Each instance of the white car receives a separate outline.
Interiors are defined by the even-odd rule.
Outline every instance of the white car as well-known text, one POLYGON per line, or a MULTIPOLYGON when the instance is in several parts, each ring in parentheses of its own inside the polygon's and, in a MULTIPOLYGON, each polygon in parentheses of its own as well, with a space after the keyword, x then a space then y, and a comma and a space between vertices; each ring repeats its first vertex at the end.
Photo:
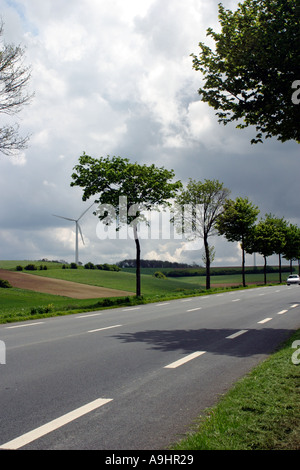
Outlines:
POLYGON ((297 284, 300 285, 300 279, 299 275, 298 275, 292 274, 294 275, 290 275, 287 279, 287 285, 293 284, 297 284))

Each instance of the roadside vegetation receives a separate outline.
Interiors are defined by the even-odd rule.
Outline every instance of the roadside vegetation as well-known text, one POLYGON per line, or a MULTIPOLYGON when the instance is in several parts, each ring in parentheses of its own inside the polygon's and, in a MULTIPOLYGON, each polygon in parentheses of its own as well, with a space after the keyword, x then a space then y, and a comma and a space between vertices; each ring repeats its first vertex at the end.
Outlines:
POLYGON ((295 348, 296 344, 300 345, 300 329, 276 351, 276 352, 254 369, 244 378, 237 382, 233 389, 223 396, 215 407, 206 410, 204 415, 198 418, 193 430, 182 440, 171 448, 179 450, 300 450, 300 373, 299 354, 295 348))
MULTIPOLYGON (((181 271, 182 276, 176 277, 172 276, 168 277, 168 270, 163 270, 164 276, 154 275, 159 272, 157 268, 142 268, 141 281, 143 295, 138 298, 134 296, 111 298, 87 299, 78 299, 15 288, 0 288, 0 323, 4 323, 34 319, 96 310, 121 306, 126 306, 180 298, 190 296, 195 296, 212 294, 217 292, 241 288, 241 275, 233 269, 232 273, 220 274, 213 276, 212 286, 210 290, 206 289, 205 269, 203 275, 197 275, 187 276, 185 271, 181 271)), ((5 261, 0 261, 0 269, 6 269, 27 272, 34 275, 65 280, 102 287, 117 289, 134 293, 136 286, 135 268, 130 268, 118 270, 113 267, 106 266, 106 269, 92 269, 81 266, 73 267, 53 262, 5 261), (30 265, 29 271, 24 269, 30 265)), ((263 284, 263 272, 258 272, 254 274, 247 274, 248 288, 263 284)), ((268 283, 278 283, 278 273, 271 271, 268 275, 268 283)), ((170 268, 170 274, 175 271, 170 268)))

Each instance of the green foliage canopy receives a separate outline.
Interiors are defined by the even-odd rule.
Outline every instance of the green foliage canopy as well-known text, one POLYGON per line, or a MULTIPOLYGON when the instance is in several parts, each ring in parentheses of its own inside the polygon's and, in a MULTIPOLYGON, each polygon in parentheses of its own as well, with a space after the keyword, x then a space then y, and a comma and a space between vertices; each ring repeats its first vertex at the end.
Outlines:
POLYGON ((250 242, 253 238, 254 225, 260 210, 246 198, 237 197, 235 201, 230 199, 225 202, 223 213, 219 216, 216 227, 220 235, 224 235, 227 240, 233 242, 235 241, 240 242, 242 251, 242 268, 243 286, 245 286, 245 253, 250 242))
MULTIPOLYGON (((219 215, 222 213, 224 204, 230 194, 230 190, 224 187, 224 184, 216 180, 205 179, 203 182, 194 180, 190 178, 186 188, 181 190, 176 199, 176 204, 180 211, 183 211, 185 218, 179 217, 179 225, 184 218, 184 225, 187 223, 188 227, 191 232, 192 237, 203 239, 205 251, 204 259, 206 267, 206 288, 210 289, 210 265, 214 256, 214 248, 208 244, 208 237, 217 234, 216 225, 219 215), (187 206, 191 207, 189 211, 183 210, 187 206)), ((180 225, 179 229, 183 228, 180 225)))
POLYGON ((202 100, 218 111, 219 122, 226 124, 233 121, 238 121, 237 128, 244 128, 250 125, 256 126, 257 135, 250 143, 262 142, 263 134, 267 139, 275 135, 279 141, 295 140, 300 143, 299 105, 293 103, 292 98, 294 85, 300 78, 299 56, 300 52, 300 17, 298 0, 245 0, 234 13, 219 3, 219 19, 221 30, 218 34, 208 27, 207 33, 215 42, 215 51, 200 41, 199 46, 201 51, 198 57, 193 53, 193 68, 203 74, 204 85, 198 90, 202 100))
POLYGON ((97 194, 96 202, 108 209, 94 212, 98 217, 108 225, 114 222, 116 217, 120 223, 132 226, 136 245, 136 264, 137 268, 136 275, 136 295, 141 296, 140 273, 140 245, 138 237, 137 226, 142 219, 143 212, 157 209, 170 204, 169 199, 175 197, 177 191, 182 185, 180 181, 172 182, 174 175, 174 171, 156 167, 155 165, 143 165, 136 163, 131 163, 128 158, 114 157, 102 157, 98 159, 92 158, 84 153, 79 159, 79 164, 74 167, 75 171, 72 175, 71 186, 79 186, 83 188, 83 201, 97 194), (120 197, 127 200, 123 199, 120 205, 120 197), (113 211, 109 213, 112 206, 113 211), (127 206, 123 208, 125 202, 127 206))
MULTIPOLYGON (((136 163, 131 163, 128 158, 114 157, 102 157, 98 159, 92 158, 84 153, 79 159, 79 164, 74 167, 75 171, 72 175, 73 182, 71 182, 71 186, 81 186, 84 190, 82 199, 85 201, 92 196, 97 195, 96 203, 112 205, 115 209, 117 216, 120 216, 119 209, 119 198, 123 196, 127 197, 128 218, 122 222, 130 224, 136 215, 130 215, 129 210, 133 205, 138 205, 140 209, 151 210, 169 204, 168 200, 175 196, 176 192, 181 186, 181 181, 171 182, 174 176, 174 171, 156 167, 154 164, 150 165, 143 165, 136 163)), ((104 219, 105 215, 98 217, 104 219)))

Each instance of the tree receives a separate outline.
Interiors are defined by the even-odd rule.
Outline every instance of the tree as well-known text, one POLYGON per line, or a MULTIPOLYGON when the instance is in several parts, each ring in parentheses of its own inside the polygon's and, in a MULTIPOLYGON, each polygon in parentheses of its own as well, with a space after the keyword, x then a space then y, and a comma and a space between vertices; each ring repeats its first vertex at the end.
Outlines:
POLYGON ((116 230, 121 230, 124 225, 132 227, 136 248, 136 294, 139 298, 141 294, 140 263, 140 243, 138 235, 138 226, 141 221, 146 221, 143 212, 157 209, 170 205, 169 200, 175 196, 178 189, 182 186, 180 181, 172 182, 175 171, 157 167, 153 164, 149 166, 130 162, 127 158, 115 157, 109 157, 94 159, 84 153, 79 159, 79 164, 74 167, 76 173, 72 174, 71 186, 79 186, 84 188, 83 197, 84 201, 95 195, 99 195, 95 202, 101 205, 95 214, 108 226, 117 221, 116 230))
POLYGON ((215 51, 200 41, 199 46, 201 51, 198 57, 193 53, 193 68, 203 73, 204 85, 198 90, 202 100, 215 109, 220 122, 225 125, 230 122, 239 121, 236 127, 242 129, 251 125, 255 125, 257 134, 250 143, 262 142, 263 135, 267 138, 275 136, 281 141, 294 140, 300 143, 299 108, 292 98, 294 94, 293 90, 298 82, 300 74, 299 66, 300 28, 298 0, 244 0, 235 12, 226 9, 219 3, 219 20, 222 32, 216 33, 209 27, 207 33, 215 42, 215 51))
POLYGON ((290 261, 290 271, 292 274, 292 261, 300 259, 300 228, 297 226, 293 224, 289 224, 286 234, 286 243, 283 252, 283 257, 286 259, 290 261))
POLYGON ((206 289, 210 289, 210 268, 213 251, 208 242, 210 236, 217 234, 215 226, 219 216, 223 210, 223 206, 230 193, 229 189, 225 188, 224 185, 217 180, 211 180, 205 179, 203 182, 190 179, 185 189, 176 197, 176 203, 182 215, 183 212, 184 217, 179 217, 179 223, 184 219, 184 224, 188 226, 188 231, 187 236, 195 237, 199 237, 203 240, 205 252, 206 278, 206 289))
MULTIPOLYGON (((2 38, 3 32, 3 25, 1 22, 0 27, 0 113, 11 116, 20 112, 24 105, 28 104, 33 95, 25 92, 25 88, 29 81, 31 75, 29 67, 23 65, 24 50, 19 46, 15 47, 14 45, 4 43, 2 38)), ((12 155, 16 151, 26 148, 29 137, 21 137, 19 134, 19 127, 16 123, 15 125, 5 124, 0 129, 0 151, 6 155, 12 155)))
POLYGON ((251 253, 256 252, 262 255, 264 259, 264 283, 267 283, 266 277, 267 257, 268 257, 276 253, 280 255, 282 251, 285 244, 285 234, 283 230, 283 225, 279 221, 283 220, 274 218, 271 214, 266 214, 265 219, 260 220, 258 224, 255 227, 252 234, 253 238, 248 243, 247 251, 251 253))
POLYGON ((274 233, 276 233, 276 237, 273 240, 274 253, 278 255, 279 269, 279 281, 281 284, 282 280, 281 258, 285 247, 288 227, 287 221, 283 218, 278 218, 271 214, 267 214, 266 217, 273 228, 274 233))
POLYGON ((243 286, 246 287, 245 278, 245 253, 250 246, 250 243, 253 239, 253 234, 254 226, 259 210, 257 206, 255 206, 246 198, 237 197, 235 201, 231 200, 227 200, 224 205, 223 213, 219 216, 216 227, 220 235, 224 235, 226 239, 232 242, 236 241, 240 243, 242 251, 242 276, 243 286))

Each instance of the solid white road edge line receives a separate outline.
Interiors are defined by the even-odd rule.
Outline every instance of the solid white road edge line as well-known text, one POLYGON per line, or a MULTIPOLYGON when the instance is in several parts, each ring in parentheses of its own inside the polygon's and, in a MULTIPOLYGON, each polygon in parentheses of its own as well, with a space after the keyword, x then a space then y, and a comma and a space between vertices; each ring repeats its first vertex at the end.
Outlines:
POLYGON ((5 327, 7 329, 20 328, 32 326, 37 325, 45 323, 41 321, 41 322, 30 323, 22 325, 11 326, 5 327))
POLYGON ((46 322, 40 321, 39 322, 33 323, 28 323, 25 325, 8 326, 5 327, 6 331, 7 330, 15 328, 26 328, 28 326, 41 325, 46 322))
POLYGON ((16 450, 41 437, 88 413, 104 405, 113 399, 106 399, 100 398, 68 413, 56 419, 21 436, 2 445, 0 445, 0 449, 12 450, 16 450))
POLYGON ((103 314, 101 313, 88 314, 90 313, 82 315, 74 317, 77 318, 87 318, 91 317, 100 316, 103 314))
POLYGON ((142 307, 125 307, 127 308, 123 309, 123 311, 128 311, 137 310, 141 308, 142 307))
POLYGON ((206 353, 206 351, 200 351, 193 353, 183 358, 168 365, 163 368, 172 368, 170 369, 176 368, 197 357, 206 353))

